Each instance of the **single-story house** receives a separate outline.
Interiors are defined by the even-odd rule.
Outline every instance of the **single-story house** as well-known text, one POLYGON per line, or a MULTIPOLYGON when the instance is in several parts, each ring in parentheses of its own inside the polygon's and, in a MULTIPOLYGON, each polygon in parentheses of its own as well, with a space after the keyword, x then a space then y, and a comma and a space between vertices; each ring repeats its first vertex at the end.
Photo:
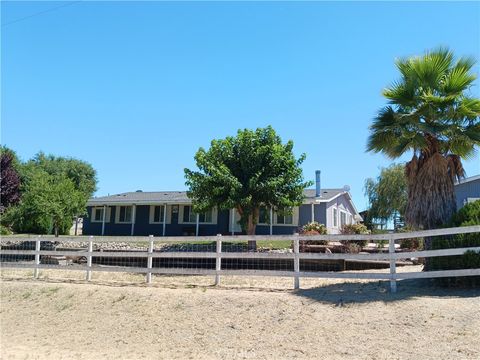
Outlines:
MULTIPOLYGON (((215 208, 201 214, 194 213, 192 209, 192 202, 185 191, 172 191, 150 192, 136 191, 89 199, 87 206, 87 215, 83 221, 83 235, 172 236, 193 236, 242 234, 238 222, 240 218, 238 212, 233 209, 227 210, 222 210, 215 208)), ((256 231, 257 235, 280 234, 292 234, 298 232, 300 227, 313 220, 326 225, 329 233, 338 233, 343 225, 355 223, 362 220, 352 200, 348 186, 338 189, 320 189, 320 175, 318 170, 316 177, 316 188, 304 190, 305 198, 303 204, 293 209, 291 215, 286 215, 273 209, 261 208, 256 231)))
POLYGON ((455 184, 454 188, 456 197, 457 209, 461 208, 466 204, 473 201, 480 200, 480 174, 475 176, 469 177, 461 180, 455 184))

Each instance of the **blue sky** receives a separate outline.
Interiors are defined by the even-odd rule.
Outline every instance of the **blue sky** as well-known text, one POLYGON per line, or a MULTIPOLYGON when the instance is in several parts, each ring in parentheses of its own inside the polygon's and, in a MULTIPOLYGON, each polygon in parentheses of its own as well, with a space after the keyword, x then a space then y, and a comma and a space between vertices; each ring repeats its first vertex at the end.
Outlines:
MULTIPOLYGON (((183 167, 194 167, 193 155, 200 146, 208 147, 210 140, 235 134, 238 128, 254 128, 272 125, 284 140, 293 139, 296 153, 308 153, 303 168, 306 179, 314 179, 314 169, 322 169, 322 186, 328 188, 349 185, 358 209, 364 209, 367 204, 363 194, 364 179, 378 175, 380 166, 388 166, 392 161, 381 155, 364 152, 369 124, 379 108, 385 104, 380 91, 398 77, 394 64, 394 58, 418 54, 440 45, 448 46, 459 55, 470 55, 480 59, 480 4, 473 2, 411 2, 333 3, 327 2, 281 3, 229 2, 190 3, 142 2, 87 2, 83 1, 56 9, 63 2, 2 2, 1 67, 1 142, 17 151, 21 158, 28 159, 39 151, 83 159, 91 163, 98 172, 98 196, 140 189, 146 191, 184 189, 183 167)), ((464 163, 469 176, 480 173, 479 156, 464 163)), ((479 81, 471 93, 479 97, 479 81)))

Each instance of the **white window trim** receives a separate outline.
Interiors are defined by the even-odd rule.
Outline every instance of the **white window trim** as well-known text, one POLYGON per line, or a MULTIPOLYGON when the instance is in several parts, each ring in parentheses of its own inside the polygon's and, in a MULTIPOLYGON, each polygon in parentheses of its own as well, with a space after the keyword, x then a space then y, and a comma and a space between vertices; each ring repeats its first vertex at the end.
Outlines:
POLYGON ((134 216, 133 211, 133 205, 118 205, 120 206, 116 206, 115 215, 115 223, 120 224, 132 224, 133 216, 134 216), (131 221, 126 222, 122 221, 119 220, 120 211, 120 207, 123 207, 121 206, 128 207, 132 208, 131 217, 132 217, 131 221))
MULTIPOLYGON (((189 206, 191 207, 193 205, 180 205, 179 208, 179 212, 178 223, 181 224, 196 224, 196 221, 192 222, 184 222, 183 220, 184 208, 185 206, 189 206)), ((210 222, 199 222, 200 225, 213 225, 217 224, 217 214, 218 212, 216 207, 215 206, 212 210, 212 221, 210 222)))
POLYGON ((292 214, 292 222, 293 223, 289 224, 278 223, 277 218, 277 213, 278 212, 274 211, 273 221, 273 225, 276 226, 285 226, 287 227, 298 226, 299 222, 299 207, 293 207, 292 214))
POLYGON ((340 213, 339 220, 339 227, 342 228, 343 226, 348 224, 347 219, 348 221, 348 216, 347 218, 348 213, 346 211, 340 210, 339 213, 340 213), (342 226, 341 215, 342 213, 345 214, 345 222, 342 226))
MULTIPOLYGON (((105 207, 101 206, 94 206, 96 207, 92 207, 91 218, 91 222, 94 223, 103 223, 103 217, 101 220, 97 221, 94 216, 97 209, 102 209, 105 207)), ((106 209, 107 209, 106 213, 105 222, 106 223, 110 222, 111 208, 107 206, 106 209)))
MULTIPOLYGON (((341 210, 340 208, 339 212, 345 214, 345 225, 351 225, 356 223, 355 218, 354 220, 354 215, 352 214, 347 210, 341 210)), ((337 219, 339 220, 338 223, 340 228, 342 227, 341 222, 341 216, 337 219)))
MULTIPOLYGON (((158 222, 153 221, 154 217, 154 210, 155 206, 159 206, 163 209, 165 205, 159 205, 150 205, 149 208, 149 224, 163 224, 163 216, 161 216, 161 220, 162 221, 158 222)), ((166 224, 170 224, 171 222, 171 205, 167 205, 166 209, 167 213, 166 220, 166 224)))
POLYGON ((334 228, 338 228, 339 222, 338 210, 336 206, 333 206, 332 209, 332 227, 334 228), (336 224, 335 221, 335 211, 336 213, 336 224))

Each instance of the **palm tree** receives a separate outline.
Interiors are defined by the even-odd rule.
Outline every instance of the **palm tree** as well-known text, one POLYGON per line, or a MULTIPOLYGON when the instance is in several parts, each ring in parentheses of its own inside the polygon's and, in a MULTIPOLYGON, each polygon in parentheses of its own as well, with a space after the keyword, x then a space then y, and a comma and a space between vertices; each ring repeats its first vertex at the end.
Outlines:
POLYGON ((402 77, 382 92, 389 101, 389 105, 381 109, 370 128, 371 132, 367 144, 368 151, 381 152, 393 159, 397 158, 410 151, 414 152, 412 158, 405 167, 408 186, 408 200, 405 215, 406 222, 416 228, 431 229, 447 223, 456 210, 454 182, 465 176, 461 160, 475 156, 476 148, 480 143, 480 100, 470 95, 469 90, 477 76, 472 71, 475 61, 471 58, 455 59, 453 53, 447 49, 439 48, 420 56, 397 60, 396 65, 402 77))

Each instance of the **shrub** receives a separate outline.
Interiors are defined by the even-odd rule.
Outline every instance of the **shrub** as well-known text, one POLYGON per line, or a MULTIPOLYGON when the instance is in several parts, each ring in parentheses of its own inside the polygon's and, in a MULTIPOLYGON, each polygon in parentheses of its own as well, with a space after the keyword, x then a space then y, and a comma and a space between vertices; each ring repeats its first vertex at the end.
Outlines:
POLYGON ((363 224, 359 223, 355 223, 357 224, 345 224, 342 228, 340 233, 348 235, 353 234, 370 234, 370 230, 363 224))
POLYGON ((480 225, 480 200, 478 200, 467 204, 463 207, 455 214, 453 215, 451 223, 452 223, 452 226, 457 226, 480 225))
POLYGON ((11 235, 12 233, 12 231, 7 227, 3 225, 0 225, 0 235, 11 235))
MULTIPOLYGON (((363 224, 358 223, 356 224, 346 224, 342 227, 341 232, 341 234, 346 235, 370 234, 370 230, 363 224)), ((344 243, 348 250, 350 244, 354 244, 361 248, 367 245, 368 241, 366 240, 349 240, 344 242, 344 243)))
POLYGON ((356 243, 352 242, 351 242, 347 244, 346 243, 345 248, 347 253, 358 253, 361 251, 362 247, 362 246, 356 243))
POLYGON ((320 235, 324 235, 327 234, 327 230, 325 225, 317 222, 312 222, 305 224, 302 228, 302 234, 313 231, 320 235))
MULTIPOLYGON (((325 235, 327 234, 327 230, 325 225, 317 222, 312 222, 305 224, 301 229, 301 234, 304 235, 325 235)), ((301 244, 302 246, 307 245, 327 245, 329 241, 323 240, 310 240, 306 241, 302 241, 301 244)))
MULTIPOLYGON (((402 249, 419 250, 419 251, 424 249, 424 239, 422 238, 409 238, 405 239, 401 239, 400 242, 400 248, 402 249)), ((398 229, 398 232, 401 233, 410 232, 414 230, 411 227, 407 226, 402 228, 398 229)))
POLYGON ((424 242, 423 238, 409 238, 405 239, 401 239, 400 242, 400 248, 403 249, 419 250, 419 251, 424 249, 424 242))
MULTIPOLYGON (((434 257, 429 259, 429 271, 440 270, 467 269, 480 267, 480 252, 471 251, 467 251, 462 255, 456 256, 434 257)), ((432 242, 432 249, 460 248, 463 247, 480 247, 480 233, 473 233, 471 234, 461 234, 434 239, 432 242)), ((456 227, 461 226, 480 225, 480 200, 468 204, 461 208, 452 218, 450 226, 456 227)), ((469 286, 480 286, 480 276, 472 276, 470 277, 444 278, 436 280, 440 285, 469 286)))

